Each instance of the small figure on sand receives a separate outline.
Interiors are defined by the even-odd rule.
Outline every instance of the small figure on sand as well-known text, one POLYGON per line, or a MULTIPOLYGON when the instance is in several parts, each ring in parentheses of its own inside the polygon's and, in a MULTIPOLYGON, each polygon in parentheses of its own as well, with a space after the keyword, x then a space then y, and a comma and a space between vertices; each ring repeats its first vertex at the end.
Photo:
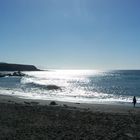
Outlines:
POLYGON ((136 102, 136 97, 134 95, 133 100, 134 108, 135 106, 135 105, 137 101, 136 102))

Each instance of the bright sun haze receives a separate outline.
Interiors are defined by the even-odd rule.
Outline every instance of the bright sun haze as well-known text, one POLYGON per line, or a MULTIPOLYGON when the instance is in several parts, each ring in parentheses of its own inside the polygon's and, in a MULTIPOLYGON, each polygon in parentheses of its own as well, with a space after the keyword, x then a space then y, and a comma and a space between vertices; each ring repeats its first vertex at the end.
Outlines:
POLYGON ((74 69, 140 69, 140 62, 139 64, 140 56, 140 8, 139 9, 140 1, 138 0, 1 0, 0 3, 0 61, 14 63, 33 64, 37 66, 42 66, 47 68, 74 69))

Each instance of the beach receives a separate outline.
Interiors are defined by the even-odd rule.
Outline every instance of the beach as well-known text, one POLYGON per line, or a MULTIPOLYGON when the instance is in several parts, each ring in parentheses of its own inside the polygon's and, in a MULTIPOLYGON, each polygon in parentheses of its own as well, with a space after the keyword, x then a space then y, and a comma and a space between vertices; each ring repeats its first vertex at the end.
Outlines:
POLYGON ((72 139, 77 140, 90 140, 95 139, 100 140, 104 139, 105 140, 115 139, 120 140, 126 139, 127 140, 131 139, 135 140, 136 139, 140 139, 140 107, 133 108, 133 106, 114 105, 94 104, 87 104, 75 103, 61 102, 55 101, 56 105, 50 105, 51 101, 21 99, 16 97, 0 95, 0 140, 20 140, 24 139, 29 140, 50 140, 54 139, 59 140, 68 140, 72 139))
POLYGON ((0 0, 0 77, 0 140, 140 140, 140 49, 140 0, 132 1, 134 0, 67 0, 0 0))

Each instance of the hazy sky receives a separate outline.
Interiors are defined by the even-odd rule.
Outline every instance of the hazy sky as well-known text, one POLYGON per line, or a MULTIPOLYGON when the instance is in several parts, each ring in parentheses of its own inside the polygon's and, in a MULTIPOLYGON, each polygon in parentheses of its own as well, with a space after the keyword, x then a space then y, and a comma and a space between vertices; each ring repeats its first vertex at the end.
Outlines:
POLYGON ((0 61, 4 62, 19 63, 32 64, 48 68, 66 68, 102 69, 140 69, 140 0, 0 0, 0 61))

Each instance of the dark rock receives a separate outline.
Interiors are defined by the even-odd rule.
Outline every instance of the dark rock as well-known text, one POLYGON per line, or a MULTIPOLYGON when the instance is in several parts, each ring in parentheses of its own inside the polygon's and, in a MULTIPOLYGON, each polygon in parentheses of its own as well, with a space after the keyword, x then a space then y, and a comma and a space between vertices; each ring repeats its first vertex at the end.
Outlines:
POLYGON ((0 73, 0 77, 13 76, 25 76, 25 74, 20 72, 21 71, 16 71, 18 72, 8 73, 0 73))
POLYGON ((55 101, 51 101, 50 104, 51 105, 57 105, 55 101))
POLYGON ((30 104, 32 103, 24 101, 24 104, 28 105, 32 105, 30 104))
POLYGON ((59 86, 53 85, 48 85, 47 88, 49 90, 56 90, 61 89, 59 86))
POLYGON ((18 72, 14 72, 11 76, 24 76, 26 75, 20 72, 19 70, 18 72))
POLYGON ((63 104, 63 106, 67 108, 68 106, 69 105, 63 104))

